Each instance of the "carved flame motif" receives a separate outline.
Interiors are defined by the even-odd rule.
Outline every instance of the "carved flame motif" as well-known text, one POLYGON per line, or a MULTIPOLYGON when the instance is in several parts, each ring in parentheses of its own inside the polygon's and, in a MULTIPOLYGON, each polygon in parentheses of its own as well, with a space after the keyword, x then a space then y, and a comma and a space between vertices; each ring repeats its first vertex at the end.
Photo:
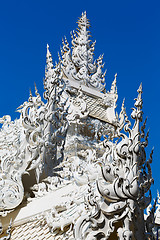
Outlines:
POLYGON ((24 190, 22 182, 22 175, 32 169, 35 169, 37 182, 39 179, 40 172, 42 168, 42 161, 41 154, 43 143, 43 128, 42 123, 43 123, 40 119, 40 113, 43 109, 44 105, 38 92, 35 86, 36 91, 36 95, 34 98, 30 92, 29 100, 25 102, 17 109, 21 114, 20 119, 12 122, 9 116, 5 116, 0 120, 3 125, 0 134, 1 138, 0 149, 1 162, 0 177, 0 210, 2 215, 4 214, 3 211, 14 209, 16 207, 22 202, 24 195, 24 190))
POLYGON ((78 91, 78 93, 76 97, 71 99, 69 105, 70 105, 69 108, 68 113, 69 113, 67 117, 68 121, 73 123, 75 122, 80 123, 80 119, 86 119, 88 117, 89 111, 87 111, 87 106, 86 102, 82 99, 83 93, 81 87, 80 87, 78 91))
MULTIPOLYGON (((44 98, 47 103, 43 103, 35 85, 35 96, 30 92, 29 100, 25 102, 17 109, 21 114, 19 119, 12 122, 10 116, 5 116, 0 119, 2 126, 0 133, 0 215, 5 216, 20 204, 24 197, 24 189, 22 181, 22 175, 34 169, 37 182, 35 186, 31 179, 32 188, 31 189, 36 198, 47 197, 53 194, 53 208, 42 214, 50 228, 54 237, 58 237, 61 232, 61 239, 73 239, 73 227, 75 240, 90 240, 111 239, 130 240, 153 239, 152 226, 156 204, 144 220, 144 210, 151 203, 151 195, 150 188, 153 181, 151 168, 153 149, 148 160, 146 160, 145 148, 148 144, 148 136, 145 132, 146 120, 140 130, 140 124, 142 120, 142 86, 140 85, 134 107, 131 116, 134 122, 133 128, 127 117, 123 102, 120 115, 115 118, 115 112, 117 97, 116 75, 109 92, 103 94, 105 87, 104 83, 105 75, 102 71, 103 65, 103 55, 94 62, 93 58, 95 42, 91 43, 89 29, 90 25, 85 11, 78 21, 78 30, 72 34, 72 52, 66 38, 62 41, 63 45, 61 51, 62 59, 53 67, 52 57, 47 44, 46 66, 44 84, 44 98), (102 135, 105 139, 104 142, 98 143, 102 135), (101 170, 97 164, 96 157, 100 158, 99 163, 101 170), (149 190, 149 196, 146 195, 149 190)), ((26 196, 28 201, 36 200, 26 196)))
POLYGON ((65 141, 65 137, 67 130, 68 126, 68 122, 66 118, 67 114, 66 101, 61 99, 61 96, 65 88, 65 85, 62 76, 61 66, 60 63, 56 65, 54 69, 53 68, 51 53, 49 51, 49 47, 47 44, 47 58, 46 77, 44 81, 44 85, 45 89, 44 97, 47 101, 45 108, 46 109, 44 117, 44 136, 43 136, 45 144, 43 154, 43 159, 45 166, 45 170, 47 175, 52 176, 54 171, 53 168, 59 163, 63 160, 63 153, 65 141))
POLYGON ((36 96, 34 98, 30 90, 30 96, 28 100, 28 102, 26 102, 17 109, 21 113, 22 125, 24 129, 24 137, 23 144, 21 148, 20 157, 22 158, 26 165, 27 171, 29 171, 33 169, 35 169, 37 182, 39 181, 39 177, 42 170, 42 158, 41 154, 44 141, 43 138, 43 119, 42 115, 44 115, 44 103, 43 103, 35 85, 35 92, 36 96))
POLYGON ((3 124, 0 133, 0 157, 1 155, 0 164, 1 162, 0 171, 0 215, 6 216, 4 210, 9 210, 9 211, 16 206, 18 206, 21 202, 22 201, 24 192, 21 180, 21 175, 25 168, 22 160, 18 157, 19 153, 20 141, 20 136, 22 132, 22 127, 21 122, 20 120, 16 120, 12 123, 10 116, 4 116, 4 117, 0 119, 0 123, 3 124))
POLYGON ((103 66, 104 68, 104 64, 102 64, 103 56, 102 54, 97 60, 93 62, 93 59, 95 42, 91 43, 90 37, 90 33, 88 30, 90 26, 89 21, 86 16, 86 12, 84 12, 81 17, 78 21, 78 28, 77 32, 73 32, 73 34, 71 34, 72 40, 72 53, 69 47, 69 44, 66 38, 62 41, 63 45, 63 48, 61 49, 62 59, 62 67, 64 75, 69 79, 80 81, 82 85, 83 84, 93 88, 99 91, 103 91, 105 90, 105 86, 104 84, 106 71, 104 74, 102 71, 103 66))
POLYGON ((0 141, 0 155, 1 159, 0 172, 0 214, 3 215, 16 207, 22 202, 24 195, 24 190, 22 182, 22 175, 34 169, 37 182, 39 182, 40 175, 44 168, 48 175, 53 175, 53 168, 57 163, 63 159, 63 151, 65 140, 65 135, 67 130, 68 124, 66 117, 68 111, 65 109, 65 101, 59 100, 64 89, 64 84, 61 77, 62 77, 60 66, 60 64, 53 69, 52 58, 49 50, 49 46, 47 46, 47 58, 46 77, 44 81, 45 92, 44 96, 48 103, 43 103, 35 85, 35 96, 33 96, 31 92, 28 101, 24 102, 18 109, 21 114, 19 120, 12 122, 10 116, 4 116, 0 121, 3 124, 0 133, 1 140, 0 141))
POLYGON ((149 160, 146 161, 145 147, 148 145, 148 132, 145 137, 144 132, 146 120, 140 130, 140 123, 142 120, 142 100, 141 96, 142 92, 142 85, 139 86, 138 92, 138 96, 136 99, 135 106, 132 110, 131 118, 135 120, 133 128, 130 128, 131 124, 125 112, 124 103, 122 105, 122 109, 120 115, 119 126, 117 130, 117 137, 122 140, 113 142, 108 141, 104 141, 104 146, 106 147, 106 151, 103 161, 99 163, 101 167, 102 175, 102 179, 97 181, 97 185, 99 192, 103 198, 103 203, 100 205, 92 204, 96 206, 96 210, 94 214, 89 215, 88 219, 83 219, 78 221, 78 224, 75 228, 75 239, 83 239, 87 240, 92 239, 109 239, 116 231, 118 236, 114 239, 126 240, 135 239, 145 239, 144 209, 148 206, 151 200, 151 192, 147 198, 145 195, 150 188, 153 181, 150 165, 152 161, 152 157, 153 151, 151 152, 149 160), (146 141, 141 141, 144 137, 146 141), (137 227, 141 224, 141 228, 137 227), (133 225, 135 229, 133 232, 133 225))

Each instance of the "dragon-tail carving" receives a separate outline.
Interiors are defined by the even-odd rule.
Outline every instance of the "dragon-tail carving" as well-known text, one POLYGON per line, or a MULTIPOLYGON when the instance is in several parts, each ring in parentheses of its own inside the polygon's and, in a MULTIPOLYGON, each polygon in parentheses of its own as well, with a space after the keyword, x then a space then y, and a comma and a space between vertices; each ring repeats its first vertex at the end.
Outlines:
POLYGON ((150 188, 153 181, 150 165, 152 162, 153 149, 148 160, 146 160, 145 148, 148 143, 148 132, 145 136, 144 128, 145 130, 146 120, 140 131, 140 124, 142 121, 142 85, 139 86, 138 93, 131 116, 134 120, 134 124, 132 128, 125 111, 124 102, 123 102, 120 116, 119 125, 117 129, 117 134, 118 140, 112 141, 105 140, 104 143, 106 150, 103 160, 98 162, 101 167, 102 176, 97 181, 97 187, 103 200, 102 204, 92 201, 95 208, 94 214, 90 213, 89 212, 88 217, 78 220, 78 225, 75 226, 75 239, 83 240, 83 239, 87 240, 110 239, 113 235, 115 239, 126 240, 137 239, 135 240, 143 239, 147 239, 147 234, 145 235, 144 209, 148 206, 151 200, 151 195, 150 188), (149 191, 149 196, 144 195, 149 191))

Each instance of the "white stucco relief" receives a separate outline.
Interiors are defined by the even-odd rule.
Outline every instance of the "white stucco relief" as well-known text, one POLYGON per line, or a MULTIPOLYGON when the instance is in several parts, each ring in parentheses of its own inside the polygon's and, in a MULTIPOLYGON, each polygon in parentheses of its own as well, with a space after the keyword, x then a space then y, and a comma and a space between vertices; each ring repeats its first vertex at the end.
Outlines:
MULTIPOLYGON (((78 29, 71 34, 71 48, 66 38, 62 42, 61 55, 58 62, 54 66, 48 43, 47 45, 46 64, 44 84, 44 99, 43 101, 35 85, 35 94, 30 93, 29 99, 18 108, 20 115, 19 120, 11 121, 10 116, 5 116, 0 119, 2 126, 0 133, 0 207, 1 220, 5 228, 10 227, 7 219, 13 218, 12 226, 15 227, 35 219, 44 219, 54 237, 58 236, 62 239, 90 240, 107 239, 113 236, 120 240, 141 239, 153 239, 153 234, 151 222, 154 222, 154 215, 156 204, 149 210, 151 199, 150 187, 153 182, 151 167, 153 150, 148 160, 146 160, 145 148, 148 144, 148 135, 145 131, 146 122, 140 127, 142 120, 142 84, 138 90, 138 95, 131 116, 134 122, 133 128, 127 116, 123 102, 120 114, 115 114, 116 104, 118 97, 116 82, 118 77, 116 73, 110 90, 105 90, 105 79, 106 71, 103 72, 103 54, 97 60, 93 59, 95 47, 95 42, 90 41, 89 22, 85 11, 78 21, 78 29), (28 177, 31 186, 28 190, 22 177, 26 174, 32 174, 32 178, 28 177), (144 211, 147 207, 147 214, 144 218, 144 211)), ((8 235, 10 239, 10 231, 8 235)))

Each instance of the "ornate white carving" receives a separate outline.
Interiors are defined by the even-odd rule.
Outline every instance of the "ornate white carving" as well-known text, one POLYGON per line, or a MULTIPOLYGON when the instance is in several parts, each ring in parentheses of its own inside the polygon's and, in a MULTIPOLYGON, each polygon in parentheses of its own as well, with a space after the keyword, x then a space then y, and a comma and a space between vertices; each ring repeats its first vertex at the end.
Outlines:
POLYGON ((4 214, 3 210, 5 209, 9 210, 19 205, 23 198, 23 188, 21 180, 21 175, 23 171, 23 162, 20 157, 18 159, 20 143, 20 137, 22 129, 21 122, 20 120, 16 120, 12 123, 10 116, 3 116, 5 117, 1 118, 2 128, 0 134, 1 141, 0 142, 1 167, 0 168, 0 210, 3 216, 4 214))
POLYGON ((102 64, 103 56, 101 56, 97 59, 98 60, 93 62, 93 58, 95 42, 91 43, 89 31, 88 30, 90 26, 89 22, 86 16, 86 12, 84 12, 81 17, 78 21, 78 27, 79 27, 76 33, 73 30, 73 34, 71 34, 72 40, 72 53, 70 49, 68 42, 66 38, 62 41, 63 45, 63 48, 61 49, 62 59, 62 67, 64 75, 65 76, 69 79, 80 81, 80 83, 87 86, 95 89, 99 91, 104 91, 105 89, 105 84, 104 86, 106 72, 102 74, 102 69, 104 66, 104 64, 102 64))
POLYGON ((44 81, 45 90, 44 96, 47 100, 47 103, 45 107, 44 124, 44 139, 45 143, 43 155, 43 159, 45 166, 47 176, 50 175, 52 176, 54 171, 53 169, 59 162, 63 160, 63 153, 65 141, 65 137, 67 130, 68 126, 68 122, 66 118, 67 112, 67 108, 65 108, 66 100, 62 100, 61 96, 63 92, 65 87, 65 83, 62 79, 62 74, 61 67, 60 63, 56 65, 54 69, 53 69, 51 64, 52 60, 51 55, 49 51, 48 44, 47 46, 47 60, 46 77, 44 81))
POLYGON ((22 181, 22 175, 35 168, 37 182, 39 181, 40 175, 45 167, 46 171, 48 175, 53 175, 53 168, 63 157, 63 149, 65 140, 65 136, 68 125, 66 117, 67 111, 64 109, 65 101, 60 101, 60 95, 62 94, 64 85, 62 82, 61 77, 60 65, 57 65, 53 71, 48 47, 47 45, 47 66, 45 82, 45 97, 47 100, 46 104, 43 103, 35 85, 35 97, 33 97, 31 92, 28 100, 17 109, 21 114, 20 119, 12 122, 10 116, 5 116, 1 119, 2 127, 0 134, 1 137, 0 146, 1 166, 0 171, 0 211, 2 211, 2 215, 4 215, 3 210, 10 210, 18 206, 22 202, 24 195, 24 191, 22 181))
MULTIPOLYGON (((84 197, 86 198, 91 194, 91 190, 98 194, 96 187, 96 180, 98 176, 98 167, 96 163, 96 153, 94 149, 89 149, 86 151, 82 151, 78 153, 78 155, 64 161, 59 165, 59 169, 58 176, 49 177, 45 179, 42 183, 36 184, 32 189, 35 196, 39 198, 48 194, 48 195, 54 192, 56 195, 56 193, 60 196, 53 204, 51 211, 48 211, 43 214, 53 234, 53 236, 62 235, 65 240, 65 235, 68 231, 73 234, 73 226, 79 217, 79 216, 84 215, 88 212, 88 208, 92 208, 84 201, 84 197)), ((31 202, 35 199, 30 199, 31 202)), ((99 201, 99 199, 96 200, 99 201)))
POLYGON ((68 114, 67 119, 69 122, 70 123, 80 123, 80 120, 85 119, 88 117, 89 111, 87 111, 87 105, 85 101, 83 99, 83 93, 81 87, 80 87, 78 91, 78 93, 76 97, 75 98, 71 98, 70 100, 68 114))
POLYGON ((0 135, 1 135, 1 146, 0 150, 1 160, 0 185, 1 190, 0 199, 0 208, 3 216, 3 210, 9 210, 14 208, 19 205, 22 201, 24 196, 24 191, 22 181, 22 175, 28 171, 32 169, 36 169, 37 182, 39 177, 39 168, 41 168, 41 149, 43 141, 42 140, 42 125, 39 119, 39 114, 43 105, 41 98, 36 89, 36 97, 33 97, 31 93, 28 102, 26 102, 18 108, 18 111, 21 112, 21 116, 19 120, 12 122, 9 116, 5 116, 0 120, 3 124, 0 135))
POLYGON ((140 122, 142 122, 142 85, 138 90, 138 97, 131 115, 135 122, 132 128, 125 111, 124 102, 119 116, 115 117, 115 112, 117 97, 116 74, 110 90, 106 94, 104 82, 106 74, 102 72, 103 64, 103 55, 93 62, 93 55, 95 43, 91 43, 89 32, 89 22, 84 11, 78 22, 78 31, 72 33, 72 52, 66 38, 63 40, 62 57, 57 65, 53 66, 52 57, 47 44, 46 66, 44 84, 45 91, 44 96, 45 101, 43 103, 35 85, 35 97, 31 92, 28 100, 17 109, 21 114, 19 119, 12 122, 10 116, 5 116, 0 119, 2 126, 0 133, 0 215, 5 216, 24 200, 24 188, 22 182, 22 175, 34 169, 37 182, 32 184, 31 195, 25 193, 28 204, 32 210, 36 203, 44 202, 52 196, 49 208, 41 209, 36 210, 33 215, 45 219, 53 234, 54 239, 96 240, 113 238, 115 231, 118 239, 123 240, 153 238, 153 224, 155 215, 156 201, 152 209, 148 210, 148 215, 144 218, 144 210, 151 203, 151 192, 146 196, 153 181, 150 165, 152 161, 153 150, 146 162, 145 148, 148 143, 148 132, 145 136, 146 120, 140 130, 140 122), (101 138, 106 139, 100 143, 101 138))
POLYGON ((42 158, 41 154, 44 141, 43 140, 43 121, 42 117, 44 113, 44 104, 41 100, 41 98, 37 90, 36 85, 35 88, 35 92, 36 96, 34 98, 30 90, 30 96, 28 100, 28 102, 26 102, 17 109, 21 113, 22 125, 24 129, 24 136, 23 145, 22 145, 20 150, 20 154, 23 155, 24 161, 26 165, 27 170, 29 171, 33 169, 35 169, 37 182, 39 181, 39 177, 41 172, 42 172, 42 158))
POLYGON ((104 143, 106 150, 103 161, 99 163, 101 167, 103 180, 97 180, 97 186, 99 191, 104 200, 101 206, 94 203, 96 211, 87 218, 83 218, 78 221, 78 226, 75 227, 75 239, 108 239, 115 230, 116 223, 123 222, 123 226, 117 228, 118 235, 120 240, 128 240, 133 238, 138 239, 145 239, 145 232, 144 215, 143 211, 149 204, 152 196, 146 197, 145 194, 149 190, 152 183, 153 182, 150 165, 152 158, 153 150, 151 153, 149 160, 146 162, 145 149, 148 143, 148 132, 146 136, 144 134, 145 122, 140 131, 139 125, 142 120, 142 98, 141 100, 142 89, 141 84, 137 92, 139 93, 135 103, 131 117, 136 120, 132 129, 130 128, 131 124, 125 112, 124 106, 122 104, 122 111, 124 114, 124 121, 121 119, 119 128, 117 130, 117 136, 123 140, 116 142, 105 141, 104 143), (120 132, 122 128, 130 135, 128 137, 127 134, 120 132), (145 142, 140 140, 145 137, 145 142), (133 224, 135 228, 133 232, 133 224), (141 229, 137 226, 141 225, 141 229))

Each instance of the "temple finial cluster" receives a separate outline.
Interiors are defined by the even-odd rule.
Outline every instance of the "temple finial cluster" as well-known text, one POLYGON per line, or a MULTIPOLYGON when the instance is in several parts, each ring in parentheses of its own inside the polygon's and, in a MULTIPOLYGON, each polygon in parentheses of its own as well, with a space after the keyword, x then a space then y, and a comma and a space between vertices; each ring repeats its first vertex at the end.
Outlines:
MULTIPOLYGON (((96 200, 89 204, 95 209, 92 215, 90 210, 87 218, 81 217, 75 228, 75 239, 97 239, 102 238, 109 239, 115 230, 115 223, 120 223, 122 227, 118 227, 116 231, 118 236, 116 239, 124 240, 135 239, 145 239, 145 234, 151 236, 153 240, 153 235, 152 228, 154 223, 150 229, 149 224, 154 222, 155 203, 153 208, 145 222, 143 210, 151 203, 151 195, 150 188, 153 181, 150 164, 152 163, 152 158, 153 150, 147 162, 144 154, 146 145, 139 136, 141 136, 140 131, 138 127, 141 114, 142 104, 142 85, 140 85, 138 92, 138 96, 136 99, 134 114, 135 124, 131 129, 131 124, 126 114, 123 101, 121 110, 119 123, 116 137, 119 137, 119 141, 108 141, 108 139, 104 140, 104 145, 106 148, 106 152, 100 164, 102 173, 102 180, 100 177, 97 183, 98 190, 104 200, 101 205, 97 205, 96 200), (144 195, 149 191, 149 197, 144 195), (144 224, 139 228, 140 223, 144 224)), ((143 138, 144 136, 144 128, 143 126, 143 138)))
POLYGON ((110 93, 118 94, 117 93, 117 84, 116 86, 117 82, 117 74, 116 72, 115 77, 112 83, 110 93))
POLYGON ((104 66, 103 62, 102 64, 103 56, 100 56, 95 62, 93 59, 94 52, 95 42, 91 42, 90 37, 90 33, 88 30, 90 26, 89 22, 86 16, 86 12, 84 12, 81 17, 78 21, 78 27, 79 27, 76 32, 71 33, 72 41, 72 52, 69 46, 68 42, 66 38, 64 39, 66 40, 62 41, 63 44, 63 48, 61 49, 62 59, 62 68, 64 76, 68 79, 72 80, 77 81, 81 84, 82 84, 99 91, 105 91, 105 84, 104 86, 105 78, 105 73, 102 72, 102 69, 104 66))
POLYGON ((88 18, 87 20, 87 15, 85 10, 83 13, 82 11, 82 14, 77 23, 78 23, 78 27, 80 28, 85 27, 87 29, 89 29, 90 25, 88 18))
POLYGON ((46 66, 46 71, 48 71, 52 69, 53 67, 52 56, 49 49, 49 45, 47 43, 47 48, 46 61, 47 65, 46 66))
MULTIPOLYGON (((29 229, 29 223, 35 229, 41 221, 41 229, 37 227, 39 233, 42 229, 43 233, 35 237, 64 240, 98 240, 102 239, 127 240, 140 240, 144 239, 153 240, 154 215, 157 205, 156 200, 151 210, 150 205, 152 196, 150 188, 153 181, 151 168, 153 149, 147 160, 145 150, 148 144, 149 132, 145 133, 146 119, 142 125, 142 84, 140 85, 131 116, 132 122, 126 113, 125 105, 123 100, 120 114, 115 114, 116 104, 118 96, 117 91, 117 74, 115 74, 110 90, 105 91, 105 79, 106 71, 104 71, 103 54, 94 61, 94 54, 95 42, 92 42, 89 30, 90 24, 84 11, 78 21, 78 30, 71 32, 71 48, 65 36, 62 40, 61 56, 58 54, 59 62, 54 65, 48 43, 47 45, 44 87, 44 103, 35 84, 35 94, 29 93, 29 98, 18 109, 21 118, 12 121, 9 115, 0 118, 1 128, 0 137, 0 215, 7 218, 13 216, 14 222, 13 239, 20 239, 15 234, 19 231, 23 234, 23 229, 29 229), (144 218, 144 211, 147 207, 147 216, 144 218)), ((11 227, 8 222, 9 227, 6 239, 10 239, 11 227)), ((25 239, 24 234, 20 238, 25 239)), ((27 240, 33 237, 27 236, 27 240)), ((0 225, 0 236, 2 234, 0 225)))

